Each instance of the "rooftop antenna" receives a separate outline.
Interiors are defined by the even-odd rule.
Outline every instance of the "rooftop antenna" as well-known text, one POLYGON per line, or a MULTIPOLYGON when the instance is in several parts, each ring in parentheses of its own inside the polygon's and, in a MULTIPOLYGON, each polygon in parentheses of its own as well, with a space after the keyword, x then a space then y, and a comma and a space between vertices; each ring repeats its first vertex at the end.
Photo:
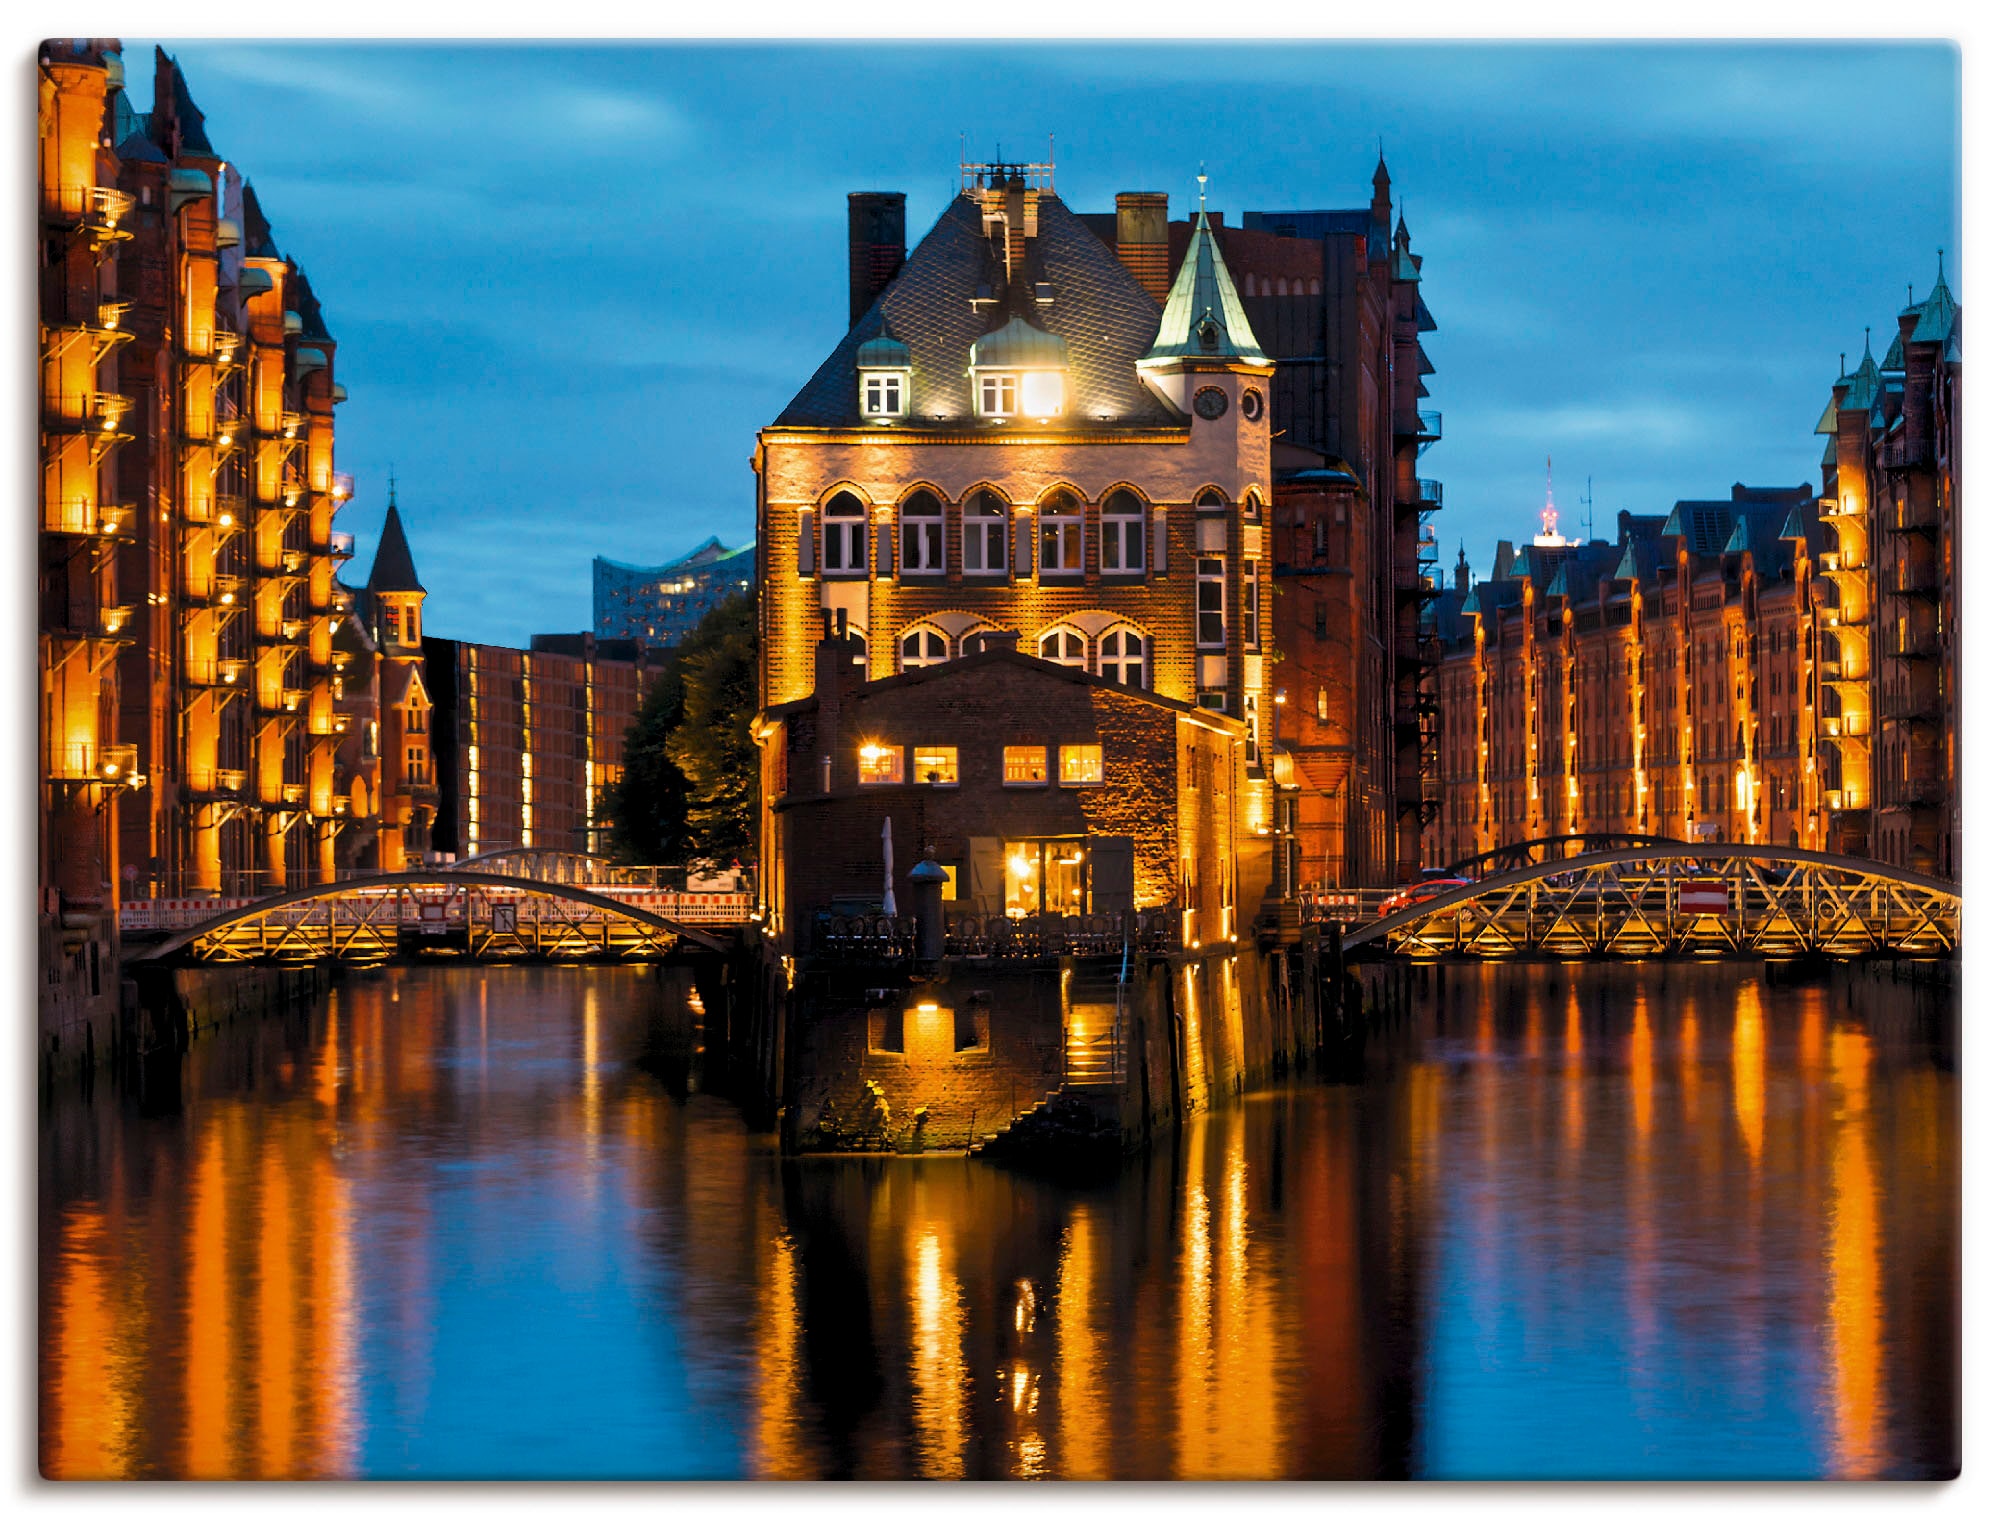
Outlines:
POLYGON ((1586 484, 1586 491, 1580 500, 1585 512, 1584 535, 1586 542, 1594 541, 1594 504, 1592 494, 1592 485, 1594 477, 1587 475, 1586 484))

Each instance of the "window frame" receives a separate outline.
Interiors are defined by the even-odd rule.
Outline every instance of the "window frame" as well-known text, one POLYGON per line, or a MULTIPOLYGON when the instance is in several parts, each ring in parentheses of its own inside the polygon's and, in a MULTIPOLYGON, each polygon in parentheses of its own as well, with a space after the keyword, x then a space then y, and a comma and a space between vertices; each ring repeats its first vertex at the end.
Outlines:
POLYGON ((1050 770, 1047 744, 1003 744, 1001 774, 1003 788, 1047 788, 1050 783, 1050 770), (1031 752, 1038 756, 1036 762, 1040 775, 1034 778, 1015 778, 1010 772, 1015 762, 1026 763, 1026 755, 1031 752))
POLYGON ((946 572, 946 510, 942 497, 927 489, 918 489, 905 498, 898 506, 899 575, 906 577, 929 578, 942 577, 946 572), (912 505, 929 502, 936 510, 912 512, 912 505))
POLYGON ((1135 493, 1121 488, 1108 495, 1099 510, 1100 573, 1106 576, 1134 577, 1146 574, 1146 505, 1135 493))
POLYGON ((1020 406, 1021 376, 1018 372, 991 370, 978 372, 975 384, 977 414, 983 417, 1012 417, 1021 415, 1020 406))
POLYGON ((940 630, 929 624, 918 624, 905 630, 897 639, 898 672, 932 667, 948 662, 952 657, 952 640, 940 630), (910 640, 919 638, 936 639, 943 652, 934 658, 922 655, 912 662, 906 647, 910 640))
POLYGON ((1081 498, 1067 491, 1059 490, 1049 494, 1036 508, 1036 565, 1039 578, 1069 579, 1083 577, 1086 569, 1084 530, 1087 524, 1087 514, 1081 498), (1051 544, 1056 548, 1056 563, 1050 563, 1051 544), (1066 549, 1073 562, 1064 562, 1066 549))
POLYGON ((1150 690, 1150 660, 1147 636, 1136 627, 1127 624, 1112 627, 1099 634, 1096 643, 1096 672, 1102 677, 1129 689, 1150 690), (1136 683, 1107 673, 1108 669, 1114 667, 1124 670, 1136 661, 1140 676, 1136 683), (1113 641, 1128 639, 1136 640, 1138 646, 1136 654, 1109 649, 1113 641))
POLYGON ((872 773, 870 767, 871 763, 863 752, 857 750, 857 783, 860 787, 906 785, 905 745, 873 743, 862 748, 875 747, 879 752, 878 761, 893 761, 893 766, 885 766, 884 769, 893 769, 893 773, 872 773))
MULTIPOLYGON (((960 783, 959 750, 956 745, 911 745, 911 784, 934 789, 955 789, 960 783), (922 762, 926 756, 948 756, 949 777, 945 779, 930 779, 922 762)), ((931 768, 944 769, 943 764, 931 768)))
POLYGON ((1012 516, 1011 505, 996 492, 983 487, 966 499, 960 513, 962 574, 967 577, 1002 578, 1010 573, 1011 558, 1009 543, 1012 516), (977 534, 981 550, 978 556, 981 562, 975 567, 972 549, 977 534), (989 504, 995 509, 991 512, 981 511, 981 507, 989 504), (997 555, 987 552, 997 547, 997 555), (997 557, 997 563, 986 562, 997 557))
POLYGON ((1093 642, 1078 629, 1068 623, 1059 623, 1044 631, 1037 639, 1036 657, 1059 667, 1088 671, 1093 642), (1063 657, 1060 641, 1058 654, 1052 657, 1044 651, 1050 639, 1074 639, 1078 645, 1075 659, 1063 657))
POLYGON ((843 491, 825 503, 821 510, 821 545, 820 572, 823 578, 865 578, 868 572, 868 541, 869 515, 867 506, 851 493, 843 491), (843 545, 842 563, 835 565, 834 547, 837 541, 843 545), (843 502, 851 503, 853 511, 837 511, 836 506, 843 502))
POLYGON ((900 417, 907 415, 909 398, 909 370, 901 368, 885 368, 861 370, 861 414, 867 418, 900 417), (871 391, 892 389, 894 394, 893 404, 884 405, 871 391))
POLYGON ((1196 648, 1206 650, 1226 649, 1228 641, 1228 616, 1226 598, 1227 558, 1220 555, 1198 555, 1196 561, 1196 648))
POLYGON ((1087 744, 1063 744, 1057 746, 1058 755, 1056 771, 1059 788, 1073 789, 1104 785, 1104 769, 1103 746, 1100 742, 1087 744), (1093 753, 1095 757, 1094 774, 1086 778, 1074 779, 1067 773, 1071 756, 1083 757, 1093 753))

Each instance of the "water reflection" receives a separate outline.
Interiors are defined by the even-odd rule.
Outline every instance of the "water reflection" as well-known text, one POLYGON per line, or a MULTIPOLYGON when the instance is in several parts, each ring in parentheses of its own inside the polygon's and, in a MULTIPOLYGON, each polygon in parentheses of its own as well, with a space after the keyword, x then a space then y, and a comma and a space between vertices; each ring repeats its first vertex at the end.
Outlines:
POLYGON ((63 1476, 843 1476, 1932 1475, 1956 1469, 1957 1087, 1930 999, 1904 986, 1775 990, 1723 967, 1453 972, 1376 1038, 1359 1082, 1293 1087, 1220 1108, 1111 1182, 1067 1188, 952 1159, 782 1162, 723 1102, 689 1092, 689 988, 634 972, 392 972, 347 981, 312 1015, 242 1026, 196 1046, 172 1112, 144 1112, 109 1085, 50 1103, 42 1128, 42 1468, 63 1476))

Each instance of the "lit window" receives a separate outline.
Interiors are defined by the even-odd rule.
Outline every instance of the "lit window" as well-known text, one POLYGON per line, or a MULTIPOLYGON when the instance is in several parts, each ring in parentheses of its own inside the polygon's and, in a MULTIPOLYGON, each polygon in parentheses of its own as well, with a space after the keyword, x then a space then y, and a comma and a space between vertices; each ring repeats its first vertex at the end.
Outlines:
POLYGON ((1101 569, 1104 574, 1139 574, 1145 571, 1143 506, 1130 491, 1120 490, 1113 493, 1103 504, 1101 522, 1101 569))
POLYGON ((1040 516, 1040 568, 1044 576, 1081 574, 1083 570, 1083 515, 1080 501, 1066 492, 1057 492, 1042 505, 1040 516))
POLYGON ((944 635, 929 627, 919 627, 904 635, 900 642, 900 663, 903 670, 915 669, 943 663, 949 658, 949 645, 944 635))
POLYGON ((1039 642, 1039 657, 1048 662, 1081 669, 1086 666, 1085 641, 1081 634, 1068 627, 1059 627, 1043 634, 1039 642))
POLYGON ((967 576, 985 575, 1004 575, 1007 571, 1007 512, 1005 504, 991 491, 981 490, 964 507, 963 536, 964 571, 967 576))
POLYGON ((1021 409, 1028 417, 1049 418, 1062 414, 1064 399, 1064 387, 1063 374, 1058 371, 1032 371, 1022 377, 1020 396, 1021 409))
POLYGON ((864 785, 901 784, 903 780, 903 751, 901 746, 886 746, 870 742, 864 744, 859 751, 859 782, 864 785))
POLYGON ((979 411, 982 416, 1013 416, 1019 411, 1019 377, 1012 374, 984 374, 979 379, 979 411))
POLYGON ((914 774, 917 785, 956 786, 958 782, 958 752, 956 747, 919 747, 914 750, 914 774))
POLYGON ((871 371, 864 373, 862 383, 863 400, 862 409, 866 416, 901 416, 905 409, 904 399, 906 388, 903 373, 896 371, 871 371))
POLYGON ((1047 753, 1045 746, 1020 746, 1008 745, 1003 750, 1003 784, 1008 785, 1046 785, 1048 780, 1047 753))
POLYGON ((863 575, 867 571, 866 508, 852 495, 843 491, 827 504, 822 568, 828 576, 863 575))
POLYGON ((1060 783, 1065 786, 1097 785, 1103 782, 1102 745, 1062 745, 1059 752, 1059 769, 1060 783))
POLYGON ((1145 661, 1145 639, 1138 631, 1128 628, 1111 630, 1100 638, 1098 649, 1098 673, 1107 679, 1123 685, 1144 688, 1147 684, 1145 661))
POLYGON ((1260 647, 1260 584, 1258 563, 1251 561, 1244 564, 1243 595, 1243 622, 1245 647, 1253 650, 1260 647))
POLYGON ((1226 640, 1226 616, 1224 608, 1224 560, 1219 557, 1202 557, 1197 560, 1197 642, 1199 647, 1212 648, 1224 646, 1226 640))

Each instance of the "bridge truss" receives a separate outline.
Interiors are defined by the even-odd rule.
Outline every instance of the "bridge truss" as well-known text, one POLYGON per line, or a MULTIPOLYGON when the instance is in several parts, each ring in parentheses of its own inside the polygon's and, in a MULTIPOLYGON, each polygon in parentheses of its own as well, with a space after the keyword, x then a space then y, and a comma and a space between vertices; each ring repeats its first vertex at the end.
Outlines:
POLYGON ((148 960, 186 959, 206 963, 381 963, 394 957, 444 957, 490 961, 633 961, 663 958, 688 945, 719 951, 727 946, 715 934, 666 918, 632 902, 569 884, 473 871, 416 871, 304 888, 233 908, 177 934, 139 957, 148 960))
POLYGON ((1955 884, 1870 861, 1762 845, 1684 845, 1625 848, 1554 860, 1490 876, 1378 920, 1342 937, 1343 952, 1367 949, 1418 959, 1700 955, 1787 958, 1811 953, 1846 958, 1870 955, 1949 956, 1959 950, 1961 896, 1955 884))

